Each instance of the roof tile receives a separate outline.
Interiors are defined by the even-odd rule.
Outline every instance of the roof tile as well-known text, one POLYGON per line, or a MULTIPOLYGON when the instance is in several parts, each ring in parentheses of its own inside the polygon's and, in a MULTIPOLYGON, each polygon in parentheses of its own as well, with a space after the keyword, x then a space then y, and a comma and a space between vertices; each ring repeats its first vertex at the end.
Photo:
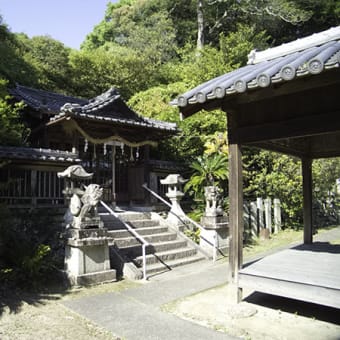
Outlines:
POLYGON ((318 74, 327 69, 340 67, 340 26, 312 36, 312 38, 308 37, 261 52, 251 52, 250 59, 248 65, 210 80, 183 94, 171 102, 171 105, 178 106, 183 109, 190 106, 198 103, 202 104, 213 99, 220 98, 236 93, 242 93, 252 89, 267 87, 274 83, 285 81, 290 81, 297 77, 318 74))

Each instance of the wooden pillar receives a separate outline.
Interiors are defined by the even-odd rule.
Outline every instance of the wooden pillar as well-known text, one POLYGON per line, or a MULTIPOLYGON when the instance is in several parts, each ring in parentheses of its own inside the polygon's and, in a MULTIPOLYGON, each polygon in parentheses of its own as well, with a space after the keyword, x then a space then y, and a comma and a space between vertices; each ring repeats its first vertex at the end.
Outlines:
POLYGON ((229 255, 230 283, 238 284, 238 270, 241 268, 243 259, 243 191, 242 168, 242 157, 240 145, 236 144, 229 144, 229 197, 230 201, 229 216, 230 240, 229 255))
POLYGON ((37 196, 39 196, 39 194, 37 186, 38 183, 37 178, 37 170, 33 169, 31 171, 31 202, 32 206, 36 206, 37 204, 37 196))
POLYGON ((79 135, 75 132, 73 132, 72 141, 72 153, 79 153, 79 135))
MULTIPOLYGON (((151 180, 151 176, 150 157, 150 145, 145 145, 144 148, 144 183, 145 183, 150 187, 151 180)), ((152 199, 150 194, 148 191, 144 190, 144 200, 147 205, 151 205, 151 201, 152 199)))
POLYGON ((116 145, 113 144, 112 147, 112 205, 115 210, 116 204, 116 145))
POLYGON ((312 160, 309 158, 303 158, 302 161, 303 188, 303 209, 304 231, 304 244, 310 244, 313 242, 312 223, 312 160))

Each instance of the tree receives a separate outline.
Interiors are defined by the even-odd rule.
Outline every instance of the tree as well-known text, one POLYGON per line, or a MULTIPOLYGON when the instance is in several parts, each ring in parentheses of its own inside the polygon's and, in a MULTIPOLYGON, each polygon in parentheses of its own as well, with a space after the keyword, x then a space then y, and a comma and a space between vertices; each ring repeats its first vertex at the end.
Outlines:
POLYGON ((21 145, 25 142, 25 138, 28 132, 23 125, 20 120, 19 114, 21 109, 24 107, 23 103, 10 104, 11 97, 8 95, 6 85, 7 87, 7 81, 0 78, 0 145, 13 146, 21 145))
POLYGON ((314 205, 313 218, 314 225, 319 226, 334 224, 339 223, 339 210, 340 206, 339 195, 340 194, 337 186, 337 182, 340 177, 340 158, 333 158, 329 159, 318 159, 313 161, 313 196, 314 205))
POLYGON ((10 32, 6 25, 4 23, 0 15, 0 78, 5 79, 9 81, 10 85, 12 85, 16 82, 23 84, 36 84, 36 77, 35 70, 30 64, 25 61, 23 57, 24 51, 24 46, 18 38, 18 36, 10 32))
POLYGON ((25 47, 23 55, 24 60, 35 69, 37 80, 37 87, 47 90, 66 93, 69 93, 71 89, 72 78, 71 69, 69 66, 69 56, 71 49, 67 48, 60 42, 48 36, 36 36, 30 39, 25 34, 16 35, 17 37, 25 47))
POLYGON ((154 66, 154 67, 167 61, 173 57, 176 44, 175 37, 176 37, 175 28, 166 11, 158 8, 149 8, 144 1, 133 1, 123 6, 109 5, 105 14, 105 18, 100 24, 95 27, 93 32, 88 35, 85 41, 82 45, 82 49, 89 51, 104 46, 108 43, 114 45, 126 47, 130 50, 149 60, 154 66))
MULTIPOLYGON (((82 46, 85 49, 95 49, 105 44, 105 42, 113 42, 119 44, 126 44, 131 34, 150 26, 150 22, 154 21, 154 32, 159 31, 160 23, 155 22, 154 18, 161 15, 166 21, 166 27, 170 28, 169 35, 175 34, 174 45, 184 46, 188 41, 192 42, 195 38, 197 28, 194 21, 192 20, 196 12, 196 0, 190 0, 186 1, 178 0, 150 0, 146 1, 142 0, 122 0, 116 3, 109 3, 106 10, 104 19, 94 29, 86 38, 82 46)), ((165 41, 169 38, 163 35, 159 42, 165 41)))
POLYGON ((220 188, 222 187, 221 182, 227 179, 228 175, 228 160, 226 156, 222 153, 215 153, 209 155, 205 154, 202 156, 197 157, 197 159, 191 163, 190 167, 193 171, 193 173, 189 180, 186 184, 184 189, 192 195, 197 199, 202 199, 204 194, 204 186, 216 186, 220 188))
POLYGON ((128 48, 109 43, 102 47, 92 51, 73 51, 70 55, 70 66, 71 64, 74 79, 73 92, 81 96, 90 98, 96 96, 111 87, 117 88, 126 101, 134 94, 147 89, 147 88, 155 85, 155 70, 153 64, 146 60, 144 56, 128 48))
POLYGON ((203 0, 199 0, 197 6, 197 24, 198 28, 197 29, 197 50, 201 50, 203 48, 204 44, 204 26, 203 7, 203 0))
POLYGON ((262 197, 279 198, 281 202, 283 213, 283 221, 287 227, 297 227, 302 225, 302 182, 301 163, 298 159, 285 155, 280 155, 276 153, 264 150, 256 151, 253 149, 245 149, 243 161, 245 165, 244 177, 245 187, 244 191, 246 199, 256 199, 256 197, 262 197))

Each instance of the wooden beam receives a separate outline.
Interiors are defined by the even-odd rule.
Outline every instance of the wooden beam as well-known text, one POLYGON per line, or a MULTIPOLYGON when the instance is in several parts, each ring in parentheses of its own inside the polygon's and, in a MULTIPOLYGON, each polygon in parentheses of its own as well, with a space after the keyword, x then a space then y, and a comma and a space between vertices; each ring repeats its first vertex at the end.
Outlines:
POLYGON ((293 156, 300 158, 305 157, 309 157, 309 153, 308 155, 305 150, 300 150, 300 148, 289 147, 279 143, 276 144, 275 141, 269 141, 265 142, 254 143, 246 144, 250 146, 261 149, 263 149, 276 152, 293 156))
POLYGON ((266 141, 283 138, 300 137, 304 137, 333 132, 340 131, 339 111, 322 114, 318 114, 295 118, 284 121, 270 122, 265 122, 253 125, 232 128, 234 129, 228 134, 231 143, 240 144, 266 141))
POLYGON ((243 191, 242 168, 242 157, 240 145, 234 144, 229 144, 229 192, 230 202, 229 217, 230 237, 229 258, 230 280, 233 283, 237 285, 238 279, 238 270, 241 268, 243 260, 243 191))
POLYGON ((304 244, 310 244, 313 242, 312 221, 312 160, 309 158, 302 158, 302 164, 303 186, 303 209, 304 231, 304 244))

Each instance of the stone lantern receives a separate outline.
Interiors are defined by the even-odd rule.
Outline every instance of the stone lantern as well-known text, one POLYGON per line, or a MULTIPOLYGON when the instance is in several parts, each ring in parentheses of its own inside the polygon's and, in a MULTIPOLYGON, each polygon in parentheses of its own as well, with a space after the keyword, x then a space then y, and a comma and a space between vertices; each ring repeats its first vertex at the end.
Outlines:
POLYGON ((168 186, 168 191, 165 195, 171 200, 171 209, 168 215, 167 220, 168 222, 177 227, 183 229, 183 222, 185 218, 185 214, 180 206, 180 202, 184 194, 182 191, 182 186, 187 180, 183 179, 181 175, 177 174, 170 174, 164 179, 160 180, 161 184, 168 186))

